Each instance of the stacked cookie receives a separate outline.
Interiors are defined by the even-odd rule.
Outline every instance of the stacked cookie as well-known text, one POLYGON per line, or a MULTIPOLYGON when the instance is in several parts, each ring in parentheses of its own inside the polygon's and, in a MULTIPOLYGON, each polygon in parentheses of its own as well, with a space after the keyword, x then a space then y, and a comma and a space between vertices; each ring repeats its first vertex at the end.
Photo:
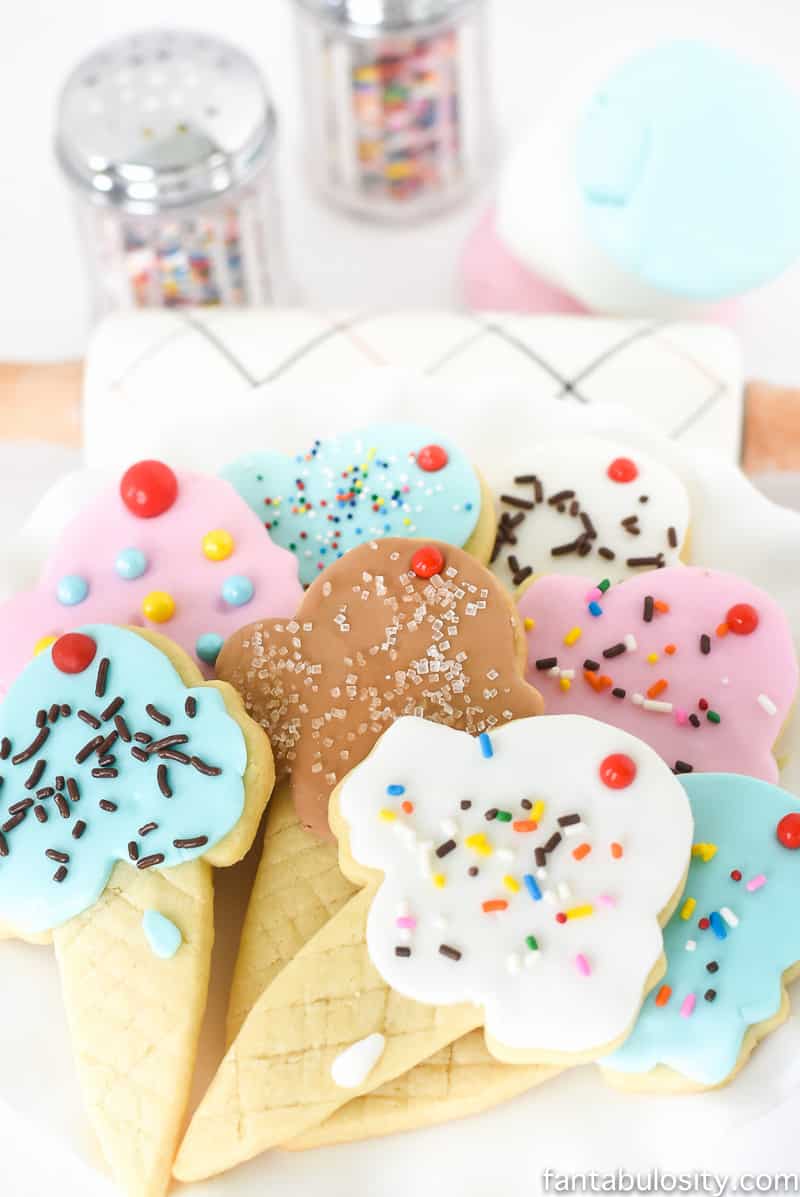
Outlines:
POLYGON ((229 864, 247 850, 277 775, 230 997, 227 1052, 177 1151, 174 1174, 184 1181, 210 1176, 275 1145, 296 1149, 391 1132, 475 1112, 542 1083, 566 1068, 597 1060, 610 1083, 650 1089, 711 1088, 729 1079, 789 1009, 784 988, 800 958, 800 938, 791 915, 800 842, 800 802, 779 787, 774 745, 794 701, 798 664, 785 613, 760 587, 690 560, 690 498, 677 475, 639 450, 589 437, 532 445, 529 466, 494 495, 455 443, 430 427, 377 425, 284 457, 264 450, 229 465, 222 479, 183 474, 160 462, 137 463, 67 527, 35 590, 6 603, 0 658, 8 812, 0 849, 0 916, 8 934, 55 939, 87 1104, 112 1169, 129 1194, 162 1194, 176 1151, 207 983, 212 921, 210 865, 229 864), (119 980, 131 959, 146 997, 140 1004, 119 980), (151 1058, 168 1054, 173 1074, 146 1075, 151 1058))

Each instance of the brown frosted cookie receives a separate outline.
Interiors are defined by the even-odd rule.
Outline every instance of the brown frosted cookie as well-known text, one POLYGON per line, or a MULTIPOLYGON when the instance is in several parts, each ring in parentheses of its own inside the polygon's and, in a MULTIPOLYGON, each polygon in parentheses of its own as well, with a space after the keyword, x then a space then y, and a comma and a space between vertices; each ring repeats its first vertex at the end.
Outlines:
POLYGON ((321 836, 330 837, 327 816, 329 796, 344 776, 365 758, 382 732, 400 716, 416 715, 478 736, 514 719, 543 713, 540 693, 523 680, 526 640, 510 596, 490 573, 464 551, 442 542, 390 538, 358 547, 330 566, 308 589, 293 620, 265 620, 245 626, 227 641, 217 659, 217 675, 240 690, 247 710, 269 734, 280 776, 290 774, 294 801, 303 824, 321 836))

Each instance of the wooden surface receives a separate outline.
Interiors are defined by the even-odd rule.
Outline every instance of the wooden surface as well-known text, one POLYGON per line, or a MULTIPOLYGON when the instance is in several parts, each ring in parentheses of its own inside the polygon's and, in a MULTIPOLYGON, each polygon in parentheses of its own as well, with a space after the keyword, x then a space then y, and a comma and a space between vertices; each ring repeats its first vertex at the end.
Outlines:
MULTIPOLYGON (((47 365, 0 364, 0 440, 42 440, 73 446, 80 444, 80 400, 83 372, 82 362, 67 362, 47 365)), ((754 381, 747 386, 746 393, 742 464, 746 472, 800 471, 800 389, 778 387, 762 381, 754 381)))

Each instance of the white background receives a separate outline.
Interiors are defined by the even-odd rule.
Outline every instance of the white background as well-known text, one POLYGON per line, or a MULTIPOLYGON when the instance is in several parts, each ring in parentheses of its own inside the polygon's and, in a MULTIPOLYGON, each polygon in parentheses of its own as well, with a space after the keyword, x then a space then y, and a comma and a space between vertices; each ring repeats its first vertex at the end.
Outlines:
MULTIPOLYGON (((58 85, 72 63, 98 41, 136 27, 165 22, 219 31, 248 48, 268 73, 281 118, 281 169, 284 215, 293 268, 304 301, 321 305, 449 305, 457 300, 456 268, 460 246, 489 192, 454 214, 413 231, 374 229, 322 208, 306 191, 301 174, 302 122, 297 100, 289 16, 284 0, 171 0, 138 0, 134 8, 112 0, 6 0, 0 47, 0 271, 0 359, 42 360, 82 354, 88 330, 87 298, 69 204, 51 156, 52 116, 58 85)), ((521 134, 565 76, 599 54, 612 56, 666 36, 709 36, 787 72, 796 71, 800 41, 800 9, 795 0, 605 0, 493 0, 492 52, 499 152, 521 134)), ((533 1117, 529 1166, 514 1177, 506 1176, 496 1146, 506 1116, 499 1110, 475 1126, 474 1185, 463 1197, 482 1197, 497 1187, 527 1196, 538 1191, 538 1175, 553 1153, 579 1167, 643 1166, 648 1159, 671 1163, 670 1146, 662 1141, 654 1106, 650 1143, 631 1144, 630 1159, 587 1159, 581 1148, 581 1119, 603 1120, 602 1108, 590 1115, 582 1102, 571 1127, 565 1110, 564 1134, 555 1153, 537 1139, 533 1117)), ((53 1189, 65 1197, 89 1197, 111 1191, 96 1175, 70 1165, 48 1139, 45 1126, 36 1134, 0 1115, 0 1192, 5 1197, 38 1197, 53 1189)), ((800 375, 797 325, 800 295, 800 270, 796 269, 751 301, 745 340, 749 372, 796 384, 800 375)), ((727 1172, 788 1170, 798 1168, 797 1126, 800 1103, 791 1097, 774 1111, 710 1146, 708 1156, 692 1162, 727 1172)), ((337 1174, 334 1155, 320 1154, 315 1170, 330 1195, 380 1194, 383 1169, 397 1178, 408 1147, 398 1141, 364 1146, 360 1176, 337 1174)), ((253 1177, 252 1192, 309 1193, 298 1171, 275 1160, 275 1169, 253 1177)), ((447 1191, 447 1142, 432 1131, 414 1147, 430 1151, 431 1194, 447 1191)))
MULTIPOLYGON (((458 300, 457 265, 461 244, 491 192, 491 180, 471 204, 420 228, 395 230, 374 227, 328 210, 307 193, 301 166, 303 144, 289 0, 137 0, 134 6, 114 0, 5 0, 0 53, 0 271, 0 360, 54 359, 83 353, 89 323, 86 290, 70 205, 51 153, 53 114, 58 86, 73 63, 98 42, 135 28, 168 23, 220 32, 250 50, 267 72, 281 120, 280 174, 285 225, 294 274, 302 301, 322 306, 450 306, 458 300)), ((501 0, 490 0, 494 106, 497 118, 497 156, 524 132, 565 78, 662 38, 709 37, 778 69, 797 86, 800 7, 795 0, 501 0)), ((747 372, 785 383, 800 382, 800 354, 796 327, 800 298, 800 267, 748 301, 745 339, 747 372)))

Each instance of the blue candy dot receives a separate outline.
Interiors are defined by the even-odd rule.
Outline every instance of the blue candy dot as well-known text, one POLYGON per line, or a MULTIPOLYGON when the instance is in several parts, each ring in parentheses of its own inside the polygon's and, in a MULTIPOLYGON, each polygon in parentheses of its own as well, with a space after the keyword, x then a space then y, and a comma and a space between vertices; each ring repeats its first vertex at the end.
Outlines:
POLYGON ((148 566, 148 560, 144 553, 135 548, 127 548, 119 553, 115 562, 115 569, 120 578, 127 580, 135 580, 144 574, 148 566))
POLYGON ((246 604, 253 598, 254 588, 252 581, 244 575, 233 575, 225 580, 222 587, 222 597, 227 604, 238 607, 246 604))
POLYGON ((196 654, 199 659, 208 664, 214 664, 223 645, 223 637, 215 633, 206 633, 197 638, 195 648, 196 654))
POLYGON ((62 605, 71 606, 79 604, 87 597, 89 590, 89 585, 86 579, 80 575, 66 575, 59 580, 57 587, 57 599, 62 605))
POLYGON ((405 791, 405 786, 401 784, 391 784, 387 786, 386 792, 390 796, 401 796, 405 791))

